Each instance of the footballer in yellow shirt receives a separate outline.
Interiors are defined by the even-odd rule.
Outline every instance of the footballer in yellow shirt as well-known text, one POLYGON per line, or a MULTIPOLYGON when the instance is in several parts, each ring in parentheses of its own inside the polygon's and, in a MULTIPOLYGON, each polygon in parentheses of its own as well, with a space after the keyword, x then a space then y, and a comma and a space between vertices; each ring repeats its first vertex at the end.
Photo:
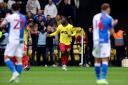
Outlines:
POLYGON ((66 64, 67 66, 68 60, 68 54, 70 53, 68 53, 70 49, 70 45, 72 40, 72 36, 75 36, 76 33, 75 30, 74 30, 72 25, 68 23, 67 19, 65 18, 63 18, 60 25, 58 26, 56 31, 48 36, 54 36, 58 34, 60 34, 60 42, 59 46, 61 51, 61 60, 63 65, 62 68, 63 70, 67 70, 67 69, 66 66, 67 68, 66 64))

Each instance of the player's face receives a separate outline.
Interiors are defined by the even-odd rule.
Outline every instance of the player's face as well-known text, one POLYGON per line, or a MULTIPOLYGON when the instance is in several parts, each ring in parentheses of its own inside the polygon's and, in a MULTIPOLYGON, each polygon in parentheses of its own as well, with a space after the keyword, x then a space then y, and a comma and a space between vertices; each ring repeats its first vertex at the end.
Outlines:
POLYGON ((49 5, 52 5, 52 0, 49 0, 49 5))
POLYGON ((64 0, 64 3, 67 4, 68 4, 68 0, 64 0))
POLYGON ((107 10, 108 15, 109 13, 110 15, 111 10, 109 7, 107 10))

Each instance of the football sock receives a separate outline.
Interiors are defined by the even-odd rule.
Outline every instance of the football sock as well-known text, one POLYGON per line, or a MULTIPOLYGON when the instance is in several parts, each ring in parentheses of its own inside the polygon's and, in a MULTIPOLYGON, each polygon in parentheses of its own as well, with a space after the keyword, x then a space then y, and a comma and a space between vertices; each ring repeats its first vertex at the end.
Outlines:
POLYGON ((103 62, 102 65, 102 79, 106 79, 108 67, 108 62, 103 62))
POLYGON ((99 80, 100 78, 100 68, 101 64, 99 63, 95 63, 94 67, 95 65, 95 69, 96 79, 99 80))
POLYGON ((20 74, 21 74, 22 70, 22 63, 18 63, 16 67, 17 72, 20 74))
POLYGON ((6 59, 5 62, 5 63, 8 67, 12 73, 16 72, 16 69, 14 64, 13 63, 10 59, 6 59))

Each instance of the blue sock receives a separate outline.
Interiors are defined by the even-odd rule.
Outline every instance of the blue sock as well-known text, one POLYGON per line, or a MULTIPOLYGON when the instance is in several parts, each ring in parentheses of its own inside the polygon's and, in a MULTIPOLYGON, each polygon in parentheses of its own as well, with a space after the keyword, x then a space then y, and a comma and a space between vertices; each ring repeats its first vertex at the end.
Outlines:
POLYGON ((107 62, 103 62, 102 65, 102 79, 106 79, 108 68, 108 63, 107 62))
POLYGON ((100 63, 95 63, 95 69, 96 79, 99 80, 100 78, 100 63))
POLYGON ((16 69, 19 74, 21 74, 22 70, 22 64, 17 64, 16 69))
POLYGON ((16 72, 16 69, 13 63, 10 59, 6 60, 5 59, 5 63, 8 67, 12 73, 16 72))

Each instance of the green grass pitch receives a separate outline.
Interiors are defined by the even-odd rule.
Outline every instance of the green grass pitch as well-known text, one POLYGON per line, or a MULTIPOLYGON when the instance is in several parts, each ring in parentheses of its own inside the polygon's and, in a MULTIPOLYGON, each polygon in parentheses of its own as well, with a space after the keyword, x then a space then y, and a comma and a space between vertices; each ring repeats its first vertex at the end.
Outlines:
MULTIPOLYGON (((68 67, 68 71, 64 71, 60 68, 62 67, 54 67, 56 68, 50 67, 30 67, 32 68, 28 71, 23 71, 22 76, 21 74, 21 78, 19 83, 9 83, 8 81, 11 76, 11 75, 10 71, 6 68, 8 67, 0 67, 0 85, 97 85, 95 79, 95 77, 94 68, 77 67, 68 67)), ((124 68, 110 67, 109 70, 107 80, 108 78, 109 84, 110 85, 128 85, 128 68, 124 68)))

